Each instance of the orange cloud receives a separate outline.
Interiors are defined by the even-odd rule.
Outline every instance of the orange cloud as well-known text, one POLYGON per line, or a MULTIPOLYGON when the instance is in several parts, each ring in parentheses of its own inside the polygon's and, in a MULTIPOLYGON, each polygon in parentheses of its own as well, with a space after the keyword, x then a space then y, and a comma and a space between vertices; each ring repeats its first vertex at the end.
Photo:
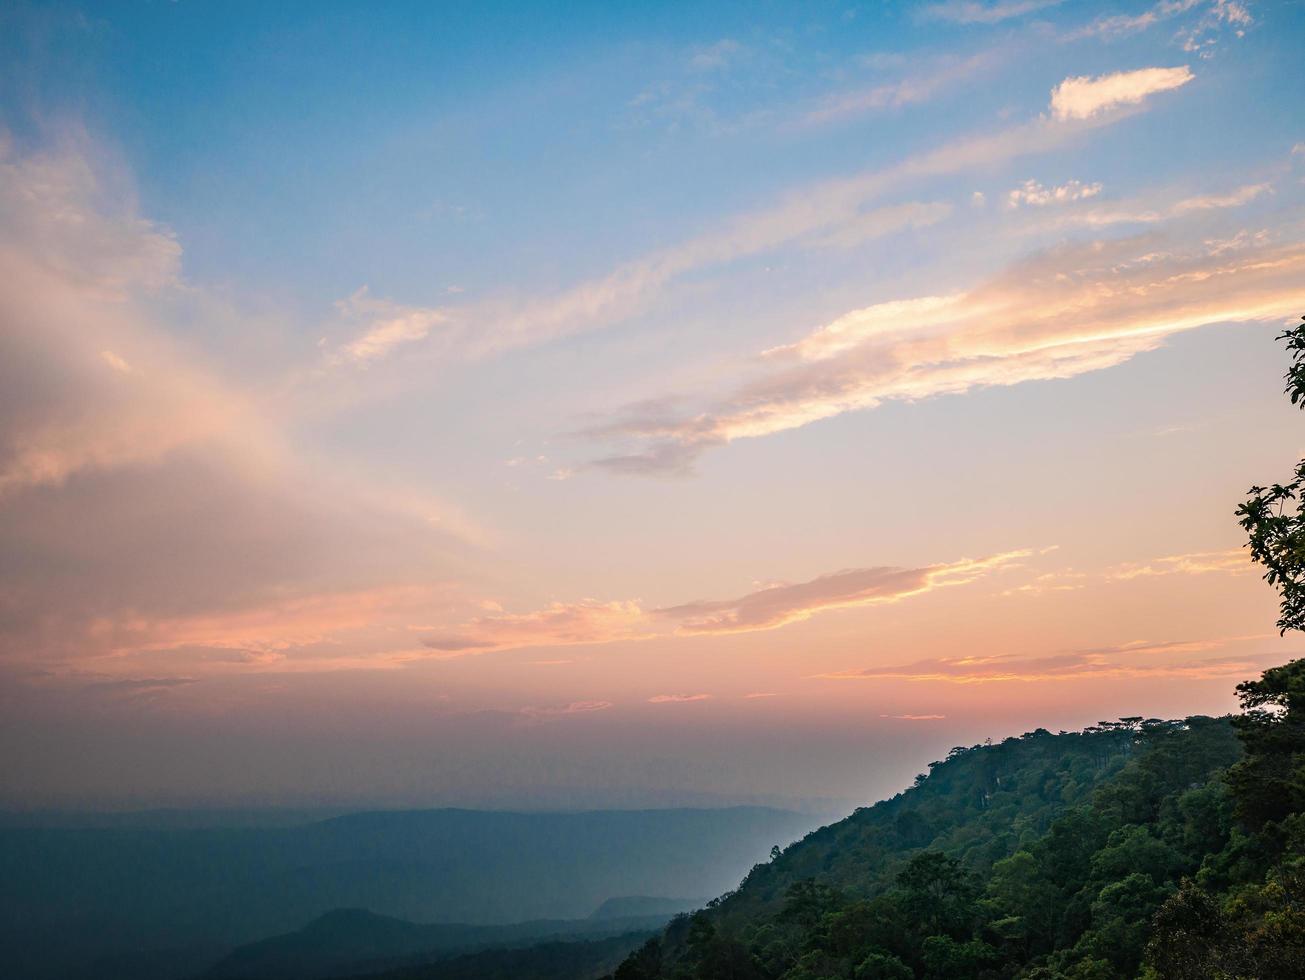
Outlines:
POLYGON ((1158 558, 1142 563, 1128 563, 1117 566, 1107 572, 1107 577, 1122 580, 1144 577, 1180 574, 1192 575, 1213 574, 1243 574, 1257 571, 1257 567, 1251 560, 1248 552, 1243 549, 1231 549, 1225 551, 1199 552, 1158 558))
POLYGON ((230 612, 157 619, 135 618, 97 620, 90 629, 91 638, 107 640, 111 655, 192 648, 233 651, 247 655, 242 662, 261 666, 279 661, 286 650, 327 642, 341 634, 372 626, 400 612, 417 609, 433 600, 431 590, 412 587, 394 587, 293 597, 230 612))
POLYGON ((589 465, 625 474, 685 474, 703 451, 742 438, 754 438, 789 430, 848 412, 873 408, 889 400, 911 400, 1036 380, 1062 379, 1114 366, 1160 346, 1168 336, 1210 324, 1285 320, 1305 304, 1305 245, 1275 247, 1250 239, 1234 250, 1202 246, 1183 254, 1156 251, 1152 239, 1126 239, 1063 246, 1035 256, 970 292, 892 301, 850 312, 792 344, 765 352, 773 369, 699 412, 676 417, 634 409, 625 420, 588 430, 591 438, 632 444, 633 451, 596 460, 589 465))
POLYGON ((1052 592, 1076 591, 1084 588, 1088 575, 1067 570, 1041 574, 1031 581, 1003 591, 1004 596, 1025 595, 1039 595, 1052 592))
POLYGON ((1070 209, 1058 217, 1056 225, 1082 225, 1095 228, 1121 224, 1151 224, 1202 212, 1242 207, 1275 190, 1271 181, 1237 187, 1225 193, 1210 193, 1179 199, 1167 205, 1136 199, 1085 209, 1070 209))
POLYGON ((696 602, 654 610, 656 616, 679 621, 677 632, 683 634, 733 633, 775 628, 806 619, 826 610, 895 602, 945 586, 965 584, 989 572, 1010 565, 1032 554, 1025 549, 980 559, 916 568, 876 567, 844 570, 819 577, 804 583, 769 587, 732 600, 696 602))
POLYGON ((679 703, 694 702, 713 699, 715 695, 704 693, 697 694, 663 694, 653 696, 647 699, 648 703, 656 704, 669 703, 679 703))
POLYGON ((677 635, 727 634, 775 629, 830 610, 895 602, 940 588, 967 584, 985 575, 1015 565, 1033 552, 1020 550, 990 556, 916 568, 876 567, 841 570, 803 583, 772 585, 732 600, 705 600, 645 611, 637 600, 604 602, 592 599, 569 603, 555 602, 541 610, 522 613, 495 612, 466 621, 448 633, 431 632, 421 638, 424 646, 442 656, 463 656, 509 649, 603 643, 646 639, 666 635, 667 626, 677 635))
POLYGON ((518 614, 504 613, 477 617, 461 625, 456 632, 446 635, 429 635, 422 638, 424 647, 442 654, 461 655, 514 648, 576 645, 642 639, 649 635, 647 617, 636 601, 603 602, 586 599, 571 603, 555 602, 541 610, 518 614))
POLYGON ((1074 652, 1052 656, 1025 658, 1012 655, 924 659, 909 664, 814 675, 821 679, 854 680, 892 679, 925 682, 931 681, 959 684, 977 684, 1007 682, 1037 682, 1111 678, 1165 678, 1208 679, 1241 675, 1261 669, 1255 662, 1246 660, 1209 660, 1170 664, 1135 664, 1113 660, 1103 654, 1090 652, 1074 652))

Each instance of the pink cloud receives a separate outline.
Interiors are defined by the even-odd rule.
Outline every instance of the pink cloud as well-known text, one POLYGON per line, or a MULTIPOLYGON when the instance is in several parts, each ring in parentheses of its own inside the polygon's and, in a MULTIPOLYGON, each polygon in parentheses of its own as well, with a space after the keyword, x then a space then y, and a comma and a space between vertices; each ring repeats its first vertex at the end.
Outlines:
POLYGON ((810 618, 821 611, 894 602, 944 587, 969 583, 981 576, 1010 565, 1029 555, 1029 551, 1015 551, 986 558, 918 568, 879 567, 851 569, 824 575, 804 583, 769 587, 732 600, 702 601, 655 610, 654 615, 678 622, 677 631, 684 634, 741 632, 774 628, 810 618))
MULTIPOLYGON (((850 412, 872 409, 889 401, 909 401, 1031 381, 1062 379, 1115 366, 1162 345, 1169 336, 1215 323, 1277 322, 1305 306, 1305 245, 1274 246, 1260 239, 1246 239, 1235 250, 1202 246, 1182 252, 1157 252, 1150 238, 1069 244, 1028 258, 988 282, 966 292, 887 301, 847 313, 793 343, 763 352, 771 370, 702 407, 677 414, 634 406, 623 419, 587 431, 589 439, 618 444, 627 451, 592 461, 593 467, 631 475, 685 475, 701 453, 738 439, 763 437, 850 412)), ((757 370, 753 360, 739 366, 749 377, 757 370)))
POLYGON ((1199 680, 1243 675, 1261 669, 1255 662, 1247 660, 1208 660, 1166 664, 1149 664, 1128 662, 1089 652, 1075 652, 1041 657, 1022 657, 1007 655, 924 659, 907 664, 819 674, 814 676, 824 679, 845 680, 886 679, 964 684, 1065 681, 1114 678, 1178 678, 1199 680))

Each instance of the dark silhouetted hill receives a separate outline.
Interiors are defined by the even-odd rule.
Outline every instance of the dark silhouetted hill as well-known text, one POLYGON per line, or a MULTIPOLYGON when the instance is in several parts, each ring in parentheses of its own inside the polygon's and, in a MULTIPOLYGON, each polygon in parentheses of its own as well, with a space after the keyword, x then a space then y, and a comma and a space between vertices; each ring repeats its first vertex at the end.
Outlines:
POLYGON ((404 967, 381 973, 351 977, 344 980, 595 980, 608 974, 632 951, 648 938, 648 932, 636 932, 597 940, 548 942, 526 948, 493 949, 454 957, 431 964, 404 967))
POLYGON ((206 974, 208 980, 312 980, 410 966, 493 948, 533 946, 544 940, 609 939, 613 936, 635 934, 643 938, 665 925, 671 914, 604 920, 542 920, 506 925, 419 924, 358 909, 339 909, 323 915, 300 930, 242 946, 230 953, 206 974))
POLYGON ((707 895, 719 892, 776 844, 794 840, 817 822, 808 815, 764 807, 537 813, 443 810, 360 813, 296 826, 0 828, 0 975, 35 980, 112 980, 123 962, 137 963, 142 980, 175 980, 196 971, 170 973, 166 963, 210 965, 223 950, 295 930, 336 908, 360 908, 411 922, 458 922, 492 926, 543 919, 584 919, 610 897, 624 895, 707 895))

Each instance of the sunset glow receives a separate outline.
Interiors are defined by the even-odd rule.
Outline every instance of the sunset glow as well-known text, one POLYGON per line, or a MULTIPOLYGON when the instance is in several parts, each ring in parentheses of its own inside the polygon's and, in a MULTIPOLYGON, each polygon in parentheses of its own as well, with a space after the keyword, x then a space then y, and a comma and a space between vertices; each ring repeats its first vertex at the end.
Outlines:
POLYGON ((125 807, 214 803, 571 806, 691 802, 864 803, 894 793, 954 745, 1119 717, 1228 712, 1236 682, 1305 651, 1273 630, 1276 607, 1232 514, 1249 484, 1282 476, 1305 450, 1298 413, 1281 395, 1285 357, 1274 336, 1305 312, 1305 9, 1296 3, 1023 3, 489 6, 320 4, 310 25, 289 4, 12 4, 0 13, 0 764, 3 805, 125 807))

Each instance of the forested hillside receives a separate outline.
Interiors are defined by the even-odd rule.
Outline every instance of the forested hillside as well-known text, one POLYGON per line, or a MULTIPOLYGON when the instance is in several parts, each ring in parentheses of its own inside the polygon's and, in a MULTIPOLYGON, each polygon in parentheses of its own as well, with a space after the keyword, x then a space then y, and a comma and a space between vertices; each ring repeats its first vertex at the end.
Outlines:
POLYGON ((1223 773, 1241 754, 1231 721, 1198 717, 1180 723, 1126 719, 1084 732, 1054 735, 1041 731, 996 744, 956 750, 907 792, 814 833, 751 872, 738 889, 692 917, 682 917, 616 971, 618 980, 661 978, 858 978, 1057 976, 1082 977, 1134 976, 1144 953, 1147 922, 1184 877, 1198 872, 1206 855, 1230 845, 1234 801, 1223 773))

